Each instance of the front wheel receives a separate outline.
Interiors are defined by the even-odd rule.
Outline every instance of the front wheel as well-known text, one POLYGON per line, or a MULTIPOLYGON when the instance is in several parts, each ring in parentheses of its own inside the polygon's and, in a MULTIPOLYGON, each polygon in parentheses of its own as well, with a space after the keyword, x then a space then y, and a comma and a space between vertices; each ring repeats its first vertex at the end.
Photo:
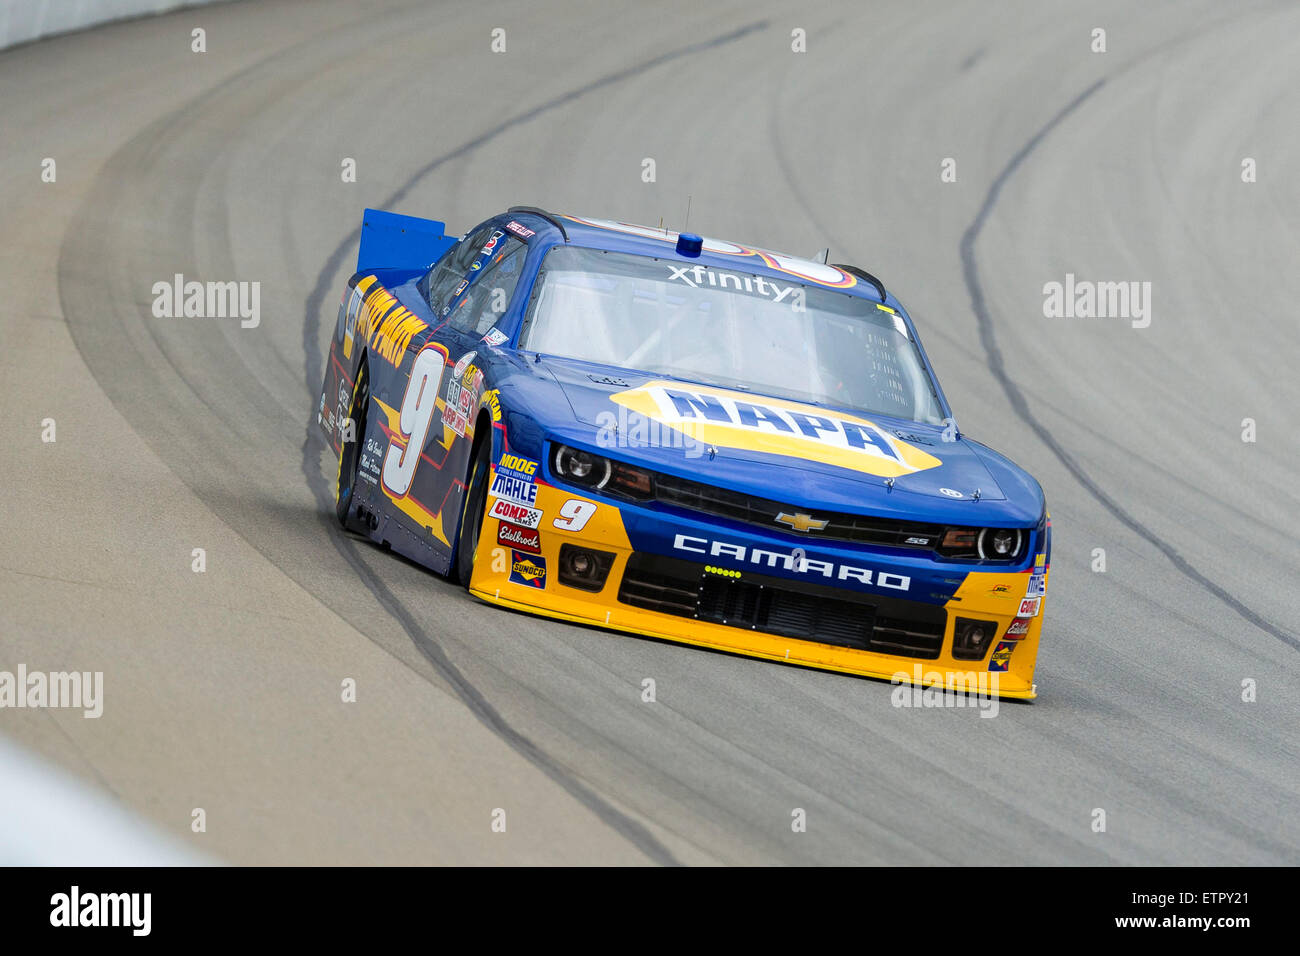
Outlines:
POLYGON ((355 525, 351 520, 352 505, 356 484, 360 453, 364 443, 368 404, 368 377, 367 364, 363 361, 359 368, 352 392, 347 420, 343 425, 343 439, 340 450, 339 469, 336 485, 336 517, 344 528, 350 529, 355 525))
POLYGON ((481 441, 477 448, 472 462, 466 487, 464 503, 458 535, 455 571, 457 580, 468 589, 470 584, 483 524, 490 470, 491 440, 490 436, 481 441))

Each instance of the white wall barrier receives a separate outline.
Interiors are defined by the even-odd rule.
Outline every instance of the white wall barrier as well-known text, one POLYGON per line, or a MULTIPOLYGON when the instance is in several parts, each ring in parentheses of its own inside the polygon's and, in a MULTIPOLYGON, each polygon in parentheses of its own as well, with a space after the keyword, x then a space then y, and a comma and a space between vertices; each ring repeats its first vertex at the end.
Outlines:
POLYGON ((183 7, 215 2, 215 0, 0 0, 0 50, 43 37, 75 30, 118 19, 159 13, 183 7))

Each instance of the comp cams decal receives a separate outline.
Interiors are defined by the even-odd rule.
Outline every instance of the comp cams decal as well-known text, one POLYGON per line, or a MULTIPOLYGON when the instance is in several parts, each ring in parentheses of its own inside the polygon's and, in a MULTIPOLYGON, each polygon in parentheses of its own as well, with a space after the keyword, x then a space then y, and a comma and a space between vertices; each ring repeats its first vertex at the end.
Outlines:
POLYGON ((683 432, 685 436, 703 444, 798 458, 812 458, 838 467, 883 477, 899 477, 939 466, 941 460, 901 440, 866 419, 795 402, 755 396, 731 390, 658 380, 610 396, 612 401, 659 424, 683 432))
POLYGON ((498 498, 493 503, 489 511, 490 517, 510 522, 531 529, 537 528, 543 516, 543 512, 537 509, 498 498))

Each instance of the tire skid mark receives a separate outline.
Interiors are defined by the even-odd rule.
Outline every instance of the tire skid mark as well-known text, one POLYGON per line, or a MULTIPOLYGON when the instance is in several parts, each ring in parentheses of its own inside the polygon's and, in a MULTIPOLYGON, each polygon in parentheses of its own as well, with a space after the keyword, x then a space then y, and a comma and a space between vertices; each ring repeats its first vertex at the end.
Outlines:
MULTIPOLYGON (((322 509, 321 522, 336 550, 345 559, 375 598, 402 626, 420 652, 426 657, 480 722, 595 814, 659 864, 678 864, 672 854, 644 827, 593 791, 530 739, 511 726, 462 673, 433 638, 361 558, 358 548, 363 541, 344 532, 329 518, 333 511, 333 494, 320 471, 320 454, 324 447, 312 420, 308 422, 302 449, 302 472, 322 509)), ((389 209, 406 197, 421 180, 439 168, 482 147, 504 133, 574 101, 587 94, 644 73, 666 63, 730 43, 767 27, 767 21, 759 21, 710 39, 693 43, 592 81, 509 118, 421 167, 380 204, 389 209)), ((328 257, 307 300, 304 317, 303 340, 305 384, 315 409, 316 390, 323 377, 323 359, 319 356, 314 333, 335 276, 360 235, 360 227, 354 227, 328 257)))
POLYGON ((1042 127, 1015 153, 993 181, 975 218, 963 234, 959 246, 964 278, 978 324, 981 343, 987 356, 987 365, 1001 386, 1017 416, 1027 425, 1088 493, 1119 521, 1164 554, 1174 568, 1214 596, 1245 620, 1296 650, 1300 650, 1300 639, 1264 618, 1235 596, 1199 571, 1171 545, 1126 510, 1094 480, 1034 414, 1020 389, 1007 372, 975 260, 975 244, 1006 184, 1043 140, 1105 84, 1103 79, 1097 81, 1077 96, 1042 127))

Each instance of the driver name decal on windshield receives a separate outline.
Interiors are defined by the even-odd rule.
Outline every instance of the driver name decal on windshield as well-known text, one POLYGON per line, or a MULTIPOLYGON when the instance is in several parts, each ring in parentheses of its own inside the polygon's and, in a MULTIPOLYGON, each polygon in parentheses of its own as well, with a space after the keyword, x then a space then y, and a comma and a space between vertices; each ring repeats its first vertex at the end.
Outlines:
POLYGON ((702 443, 734 449, 815 460, 835 466, 882 477, 899 477, 942 465, 941 460, 901 440, 866 419, 795 402, 722 389, 664 381, 651 381, 640 387, 612 395, 610 400, 702 443))

